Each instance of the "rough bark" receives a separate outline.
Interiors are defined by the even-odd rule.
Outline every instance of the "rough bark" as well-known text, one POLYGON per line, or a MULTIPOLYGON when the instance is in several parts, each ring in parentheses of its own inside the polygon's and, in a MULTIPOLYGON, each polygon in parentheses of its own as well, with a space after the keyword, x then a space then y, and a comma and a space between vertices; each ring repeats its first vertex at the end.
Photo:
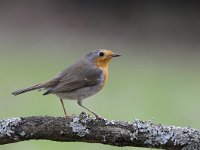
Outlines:
POLYGON ((196 150, 200 149, 200 131, 195 129, 189 128, 183 128, 172 126, 167 126, 159 124, 154 124, 149 121, 144 121, 136 120, 133 122, 115 121, 111 121, 104 119, 98 119, 90 117, 87 114, 83 113, 78 116, 74 116, 67 118, 60 117, 40 116, 27 117, 13 118, 4 119, 0 120, 0 145, 22 141, 35 139, 36 140, 44 139, 48 140, 64 142, 78 142, 99 143, 111 145, 116 146, 127 146, 140 147, 164 149, 183 150, 196 150))

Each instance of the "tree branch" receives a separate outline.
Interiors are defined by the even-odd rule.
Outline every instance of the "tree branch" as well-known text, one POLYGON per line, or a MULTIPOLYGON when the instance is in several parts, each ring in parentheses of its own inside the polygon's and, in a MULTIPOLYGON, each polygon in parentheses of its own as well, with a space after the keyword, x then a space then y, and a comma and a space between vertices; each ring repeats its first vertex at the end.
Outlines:
POLYGON ((115 121, 111 121, 104 119, 98 119, 89 117, 86 113, 82 113, 78 116, 73 116, 68 118, 58 117, 51 117, 47 116, 43 117, 38 116, 32 117, 11 118, 5 119, 0 120, 0 145, 33 139, 37 140, 41 139, 45 139, 54 141, 67 142, 78 142, 99 143, 111 145, 116 146, 132 146, 136 147, 157 148, 178 150, 183 149, 183 150, 200 149, 200 131, 195 129, 189 128, 183 128, 171 126, 167 126, 159 124, 154 124, 149 121, 144 121, 136 120, 133 122, 115 121))

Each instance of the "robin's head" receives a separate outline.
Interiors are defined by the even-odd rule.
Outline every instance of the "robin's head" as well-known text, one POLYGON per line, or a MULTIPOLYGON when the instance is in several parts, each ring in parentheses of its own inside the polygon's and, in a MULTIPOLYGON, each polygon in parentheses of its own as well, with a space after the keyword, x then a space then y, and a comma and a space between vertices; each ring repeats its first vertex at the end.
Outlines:
POLYGON ((101 49, 97 49, 99 50, 95 50, 91 52, 86 56, 88 60, 91 60, 96 66, 101 67, 106 67, 110 61, 113 57, 117 57, 122 56, 118 54, 114 54, 111 50, 101 49))

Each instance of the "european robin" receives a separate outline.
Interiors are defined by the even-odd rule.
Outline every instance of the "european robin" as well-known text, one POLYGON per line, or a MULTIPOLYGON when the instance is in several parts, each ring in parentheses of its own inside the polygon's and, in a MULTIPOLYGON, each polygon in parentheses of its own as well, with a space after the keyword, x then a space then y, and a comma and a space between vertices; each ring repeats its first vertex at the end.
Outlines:
POLYGON ((45 82, 34 85, 30 87, 15 91, 15 92, 11 93, 16 96, 16 95, 24 93, 30 91, 35 90, 39 90, 43 89, 47 91, 42 95, 54 94, 59 97, 65 114, 66 117, 67 115, 64 105, 63 100, 64 99, 77 100, 77 103, 82 107, 86 109, 97 117, 101 117, 99 115, 82 104, 82 100, 97 93, 98 92, 103 88, 108 79, 108 64, 113 57, 117 57, 122 56, 118 54, 114 54, 111 50, 102 49, 98 49, 93 51, 89 53, 82 59, 73 64, 50 80, 45 82))

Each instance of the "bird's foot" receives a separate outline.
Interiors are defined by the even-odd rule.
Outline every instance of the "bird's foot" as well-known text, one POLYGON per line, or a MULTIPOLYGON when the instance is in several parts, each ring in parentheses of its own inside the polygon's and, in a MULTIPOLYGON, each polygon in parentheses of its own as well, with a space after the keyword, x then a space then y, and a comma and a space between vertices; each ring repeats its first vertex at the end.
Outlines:
POLYGON ((99 120, 107 120, 107 119, 99 115, 95 115, 95 118, 99 120))

